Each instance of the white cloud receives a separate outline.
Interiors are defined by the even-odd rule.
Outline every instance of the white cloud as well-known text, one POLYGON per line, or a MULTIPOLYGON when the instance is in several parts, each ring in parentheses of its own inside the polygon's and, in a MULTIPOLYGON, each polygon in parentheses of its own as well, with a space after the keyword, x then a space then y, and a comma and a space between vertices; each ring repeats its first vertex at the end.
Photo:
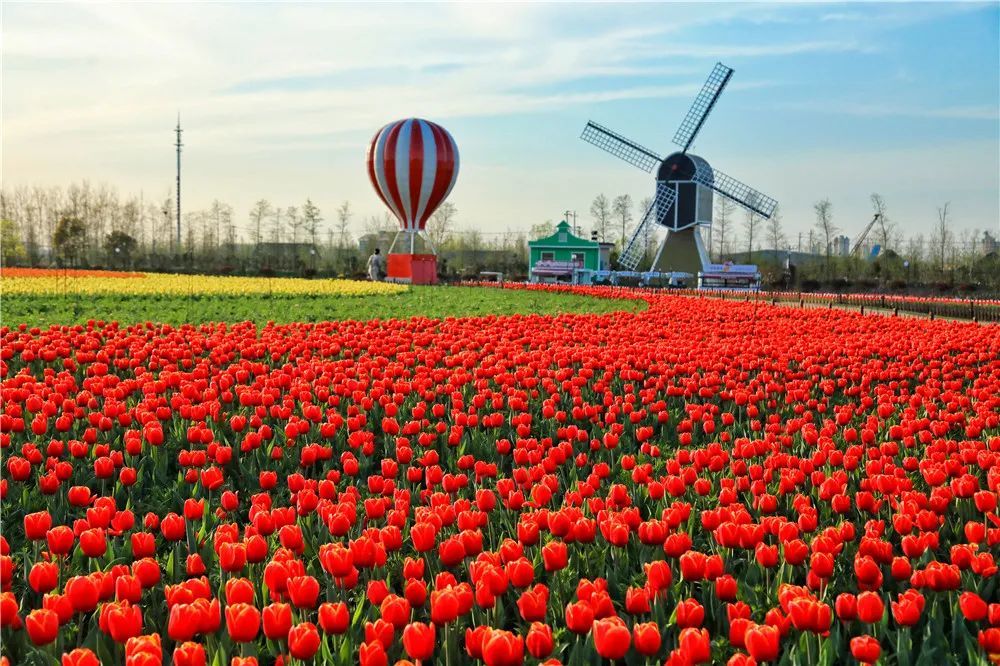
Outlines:
MULTIPOLYGON (((204 206, 215 197, 227 199, 242 211, 259 195, 290 203, 311 196, 332 208, 338 199, 351 198, 363 215, 379 206, 359 166, 365 142, 373 130, 392 117, 419 115, 446 120, 565 112, 619 101, 658 98, 691 99, 715 59, 787 59, 825 54, 871 53, 879 42, 859 33, 867 22, 827 16, 827 24, 853 23, 839 32, 786 30, 781 40, 755 30, 740 38, 720 34, 699 41, 697 28, 750 21, 760 28, 815 21, 815 8, 737 4, 682 5, 424 4, 419 5, 94 3, 90 4, 22 4, 5 6, 3 44, 3 162, 5 183, 63 184, 84 178, 114 183, 123 191, 165 192, 173 178, 170 128, 179 109, 187 127, 185 161, 188 206, 204 206)), ((597 161, 577 165, 567 156, 555 166, 516 163, 503 170, 490 161, 463 160, 463 173, 455 196, 465 215, 486 225, 526 227, 598 189, 613 186, 641 198, 643 185, 632 174, 597 161)), ((996 119, 996 109, 972 105, 921 109, 857 103, 837 108, 837 112, 860 117, 901 115, 974 120, 996 119)), ((850 10, 868 16, 875 10, 891 24, 952 10, 907 5, 850 10)), ((722 167, 743 178, 758 170, 749 155, 742 174, 738 157, 722 167)), ((774 84, 739 78, 729 87, 732 92, 774 84)), ((781 198, 783 183, 775 176, 770 193, 781 198)), ((564 139, 575 142, 577 126, 564 139)))

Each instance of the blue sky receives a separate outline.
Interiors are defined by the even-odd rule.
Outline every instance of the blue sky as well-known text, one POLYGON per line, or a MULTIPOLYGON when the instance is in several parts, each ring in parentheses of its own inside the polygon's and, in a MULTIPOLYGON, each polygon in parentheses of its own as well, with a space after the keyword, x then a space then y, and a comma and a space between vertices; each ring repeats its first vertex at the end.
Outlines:
POLYGON ((486 232, 525 228, 575 208, 584 224, 594 195, 628 193, 638 200, 652 192, 652 178, 579 140, 582 125, 592 118, 665 155, 673 149, 670 138, 716 60, 735 68, 735 75, 693 148, 713 165, 778 199, 790 237, 813 226, 812 203, 830 197, 836 224, 852 236, 870 219, 869 193, 882 193, 892 219, 911 233, 929 233, 937 206, 950 200, 955 227, 998 230, 1000 190, 1000 74, 1000 4, 749 4, 301 5, 235 4, 104 4, 6 4, 3 19, 3 183, 59 185, 85 178, 151 197, 165 196, 173 180, 172 127, 178 109, 185 125, 185 209, 205 207, 216 197, 233 204, 241 221, 259 196, 285 207, 312 197, 331 219, 339 201, 351 200, 358 230, 363 217, 383 210, 362 169, 365 148, 376 128, 395 118, 419 115, 447 126, 459 145, 463 166, 451 198, 458 207, 460 225, 486 232))

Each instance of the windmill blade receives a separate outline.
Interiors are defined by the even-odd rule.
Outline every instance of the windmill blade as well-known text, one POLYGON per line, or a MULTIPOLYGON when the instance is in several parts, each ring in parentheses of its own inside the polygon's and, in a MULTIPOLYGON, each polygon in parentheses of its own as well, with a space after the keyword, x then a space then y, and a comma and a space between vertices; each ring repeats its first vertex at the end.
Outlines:
POLYGON ((773 213, 777 204, 776 200, 725 174, 701 161, 697 166, 693 180, 716 191, 744 207, 769 219, 773 213))
POLYGON ((733 74, 733 70, 721 63, 717 63, 713 69, 676 133, 673 139, 674 143, 682 147, 682 152, 687 152, 722 92, 733 74))
POLYGON ((657 154, 599 124, 589 121, 581 134, 581 138, 630 164, 639 168, 648 173, 658 166, 662 160, 657 154))
POLYGON ((663 183, 658 183, 656 196, 641 218, 618 260, 619 264, 631 270, 635 270, 646 251, 643 240, 654 225, 665 216, 673 204, 676 197, 676 191, 674 186, 663 183))

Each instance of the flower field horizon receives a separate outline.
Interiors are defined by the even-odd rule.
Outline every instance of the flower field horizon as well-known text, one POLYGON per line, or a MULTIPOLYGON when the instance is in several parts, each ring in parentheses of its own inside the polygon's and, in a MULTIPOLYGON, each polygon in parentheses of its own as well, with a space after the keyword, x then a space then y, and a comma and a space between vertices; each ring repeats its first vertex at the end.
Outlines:
POLYGON ((112 321, 125 325, 137 323, 167 323, 173 325, 252 321, 258 324, 404 318, 416 316, 444 318, 448 317, 522 314, 597 313, 643 309, 646 303, 630 297, 614 298, 560 291, 486 289, 469 286, 429 287, 339 279, 257 278, 172 274, 134 273, 103 271, 5 268, 0 273, 0 325, 23 324, 46 329, 53 325, 87 324, 92 321, 112 321))
MULTIPOLYGON (((991 325, 884 317, 622 289, 537 287, 512 289, 432 288, 366 296, 345 290, 345 303, 402 301, 415 317, 324 320, 276 323, 259 319, 206 323, 214 299, 234 299, 227 291, 205 294, 187 322, 156 324, 153 316, 128 320, 46 302, 23 321, 32 293, 8 291, 8 281, 51 277, 3 277, 4 323, 0 328, 0 509, 0 655, 10 664, 431 664, 852 664, 977 664, 1000 660, 1000 601, 996 559, 1000 542, 1000 329, 991 325), (451 299, 483 298, 465 317, 418 315, 462 311, 451 299), (542 303, 548 314, 519 313, 518 307, 542 303), (514 308, 509 315, 481 311, 493 306, 514 308)), ((162 291, 138 292, 125 313, 163 312, 182 317, 162 291)), ((94 277, 123 286, 150 278, 94 277)), ((266 301, 287 308, 295 296, 266 301)))

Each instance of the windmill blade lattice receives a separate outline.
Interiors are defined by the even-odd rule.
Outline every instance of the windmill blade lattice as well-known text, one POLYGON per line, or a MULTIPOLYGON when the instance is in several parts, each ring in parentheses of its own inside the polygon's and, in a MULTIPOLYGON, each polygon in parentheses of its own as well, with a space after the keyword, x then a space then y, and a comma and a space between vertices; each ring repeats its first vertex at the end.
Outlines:
POLYGON ((605 127, 591 121, 584 128, 581 138, 632 165, 648 173, 658 166, 662 159, 654 152, 628 139, 605 127))
POLYGON ((682 152, 687 152, 729 80, 734 70, 718 62, 713 69, 700 92, 696 98, 673 138, 673 142, 682 147, 682 152))
POLYGON ((634 271, 645 254, 646 249, 643 240, 649 231, 667 212, 673 204, 676 197, 676 190, 672 185, 660 184, 657 188, 657 195, 644 214, 619 258, 619 264, 634 271))
POLYGON ((744 207, 767 218, 771 217, 777 205, 776 200, 735 179, 714 168, 707 168, 700 165, 692 179, 703 185, 709 187, 744 207))

